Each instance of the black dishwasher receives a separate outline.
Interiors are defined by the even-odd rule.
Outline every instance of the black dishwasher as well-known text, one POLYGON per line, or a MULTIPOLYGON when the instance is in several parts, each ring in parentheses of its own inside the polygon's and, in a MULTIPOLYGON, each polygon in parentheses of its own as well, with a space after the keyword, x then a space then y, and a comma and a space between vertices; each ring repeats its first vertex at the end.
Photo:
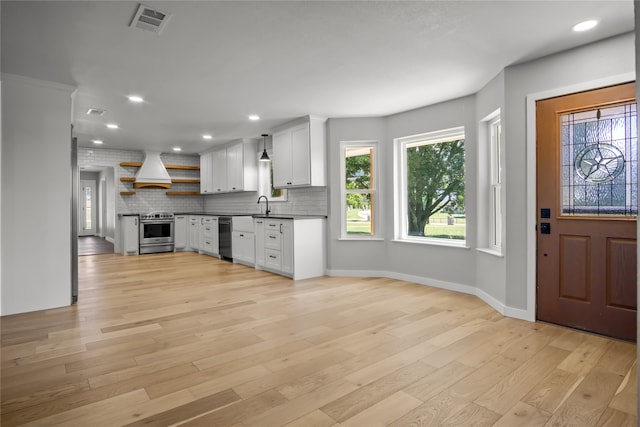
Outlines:
POLYGON ((232 261, 232 221, 231 217, 219 217, 218 221, 219 235, 219 251, 220 257, 224 260, 232 261))

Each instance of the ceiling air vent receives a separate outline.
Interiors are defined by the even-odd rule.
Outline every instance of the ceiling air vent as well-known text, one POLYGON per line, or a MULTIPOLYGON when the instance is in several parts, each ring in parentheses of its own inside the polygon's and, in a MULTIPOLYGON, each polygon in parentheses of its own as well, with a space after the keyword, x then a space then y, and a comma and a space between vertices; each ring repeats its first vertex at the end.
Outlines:
POLYGON ((169 20, 171 15, 163 11, 146 6, 143 4, 139 4, 138 8, 134 16, 130 26, 160 34, 169 20))
POLYGON ((92 116, 102 116, 105 112, 106 111, 101 109, 95 108, 89 108, 86 113, 87 115, 92 116))

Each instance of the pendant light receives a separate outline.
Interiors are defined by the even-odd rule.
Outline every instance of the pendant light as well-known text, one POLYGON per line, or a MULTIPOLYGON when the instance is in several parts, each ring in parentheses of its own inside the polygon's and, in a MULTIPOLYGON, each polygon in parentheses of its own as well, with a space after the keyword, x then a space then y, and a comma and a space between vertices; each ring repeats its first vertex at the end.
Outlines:
POLYGON ((259 160, 263 162, 267 162, 270 161, 269 155, 268 154, 266 150, 266 136, 267 138, 268 134, 263 134, 261 135, 263 138, 263 152, 259 160))

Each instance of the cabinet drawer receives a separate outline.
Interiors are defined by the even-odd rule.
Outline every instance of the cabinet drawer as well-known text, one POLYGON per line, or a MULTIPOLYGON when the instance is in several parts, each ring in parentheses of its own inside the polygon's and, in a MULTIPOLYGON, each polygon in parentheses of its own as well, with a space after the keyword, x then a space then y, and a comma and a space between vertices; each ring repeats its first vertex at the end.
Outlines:
POLYGON ((208 239, 204 241, 201 249, 206 252, 210 253, 214 253, 214 252, 213 244, 211 240, 208 239))
POLYGON ((280 224, 278 221, 265 221, 265 230, 277 230, 279 233, 279 228, 280 224))
POLYGON ((213 236, 213 228, 209 225, 205 225, 202 231, 204 236, 208 238, 212 238, 213 236))
POLYGON ((280 242, 281 236, 280 238, 280 233, 275 231, 267 231, 269 230, 265 231, 265 243, 264 241, 265 248, 271 249, 280 250, 280 242))
POLYGON ((271 268, 277 270, 281 270, 281 255, 280 251, 269 249, 265 249, 265 263, 266 267, 271 268))

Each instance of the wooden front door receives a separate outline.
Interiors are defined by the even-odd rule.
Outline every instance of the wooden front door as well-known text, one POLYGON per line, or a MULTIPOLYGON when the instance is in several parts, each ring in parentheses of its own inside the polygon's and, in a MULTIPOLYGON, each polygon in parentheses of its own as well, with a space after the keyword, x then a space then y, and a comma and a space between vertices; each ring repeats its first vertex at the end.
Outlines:
POLYGON ((635 84, 632 83, 538 101, 536 110, 537 152, 537 319, 629 340, 636 339, 636 221, 638 205, 637 178, 637 111, 635 101, 635 84))

